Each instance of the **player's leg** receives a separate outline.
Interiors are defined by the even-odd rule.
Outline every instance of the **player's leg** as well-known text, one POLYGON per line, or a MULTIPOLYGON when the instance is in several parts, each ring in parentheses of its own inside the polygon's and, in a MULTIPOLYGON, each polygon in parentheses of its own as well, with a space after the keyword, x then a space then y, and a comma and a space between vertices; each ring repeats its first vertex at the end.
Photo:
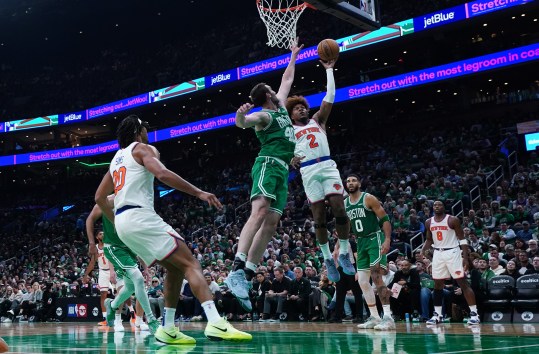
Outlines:
POLYGON ((370 283, 371 275, 370 259, 368 252, 368 238, 361 237, 357 239, 357 258, 356 263, 358 271, 358 282, 370 312, 370 315, 363 324, 360 324, 356 327, 363 329, 372 329, 381 322, 381 319, 376 306, 376 300, 373 288, 370 283))
POLYGON ((434 280, 433 301, 434 306, 434 310, 433 317, 425 323, 430 325, 434 325, 442 322, 443 318, 442 310, 443 304, 443 298, 444 280, 450 278, 450 273, 446 263, 445 256, 444 252, 448 251, 439 251, 435 250, 433 255, 432 266, 432 276, 434 280))
POLYGON ((470 316, 468 321, 468 325, 476 325, 480 324, 479 316, 478 316, 476 300, 475 295, 473 290, 468 283, 465 277, 465 272, 464 270, 462 256, 460 248, 459 247, 453 255, 452 253, 452 261, 450 262, 449 269, 453 278, 455 279, 460 287, 470 309, 470 316))
MULTIPOLYGON (((125 331, 125 330, 122 324, 121 313, 121 309, 126 300, 130 298, 133 292, 134 288, 132 282, 128 279, 124 279, 122 274, 117 276, 117 286, 118 292, 116 297, 114 300, 108 299, 106 301, 107 313, 108 311, 107 322, 111 325, 110 323, 114 317, 114 328, 115 332, 121 332, 125 331)), ((119 268, 118 271, 122 271, 119 268)))
POLYGON ((154 334, 159 326, 159 323, 156 319, 151 310, 151 307, 148 296, 144 288, 144 278, 141 272, 136 266, 132 268, 127 268, 126 271, 127 277, 133 282, 134 288, 135 296, 137 300, 137 319, 135 325, 137 328, 137 320, 138 322, 138 326, 141 330, 146 329, 142 320, 143 314, 146 313, 149 330, 154 334), (140 306, 140 312, 138 309, 140 306))
POLYGON ((105 304, 105 300, 107 299, 110 282, 110 270, 100 270, 98 278, 98 284, 100 291, 100 302, 102 311, 103 319, 105 319, 97 324, 100 326, 107 326, 107 320, 106 322, 107 314, 107 310, 105 304))
POLYGON ((184 276, 188 281, 194 294, 200 302, 208 320, 208 324, 205 330, 206 337, 212 340, 229 340, 236 341, 251 340, 252 336, 247 333, 239 331, 229 324, 225 319, 221 318, 217 310, 210 290, 203 274, 200 264, 192 255, 190 251, 183 241, 178 240, 176 249, 166 258, 158 262, 166 268, 168 272, 165 281, 165 329, 170 328, 170 324, 174 325, 174 316, 169 316, 169 311, 175 311, 178 300, 180 288, 184 276))
POLYGON ((338 170, 332 167, 328 167, 319 172, 323 174, 322 185, 325 197, 327 198, 331 208, 333 216, 335 217, 335 225, 340 243, 339 256, 339 263, 342 267, 345 274, 350 275, 355 275, 355 269, 352 263, 347 256, 349 252, 348 247, 348 242, 350 230, 350 222, 345 209, 343 195, 344 188, 338 170))

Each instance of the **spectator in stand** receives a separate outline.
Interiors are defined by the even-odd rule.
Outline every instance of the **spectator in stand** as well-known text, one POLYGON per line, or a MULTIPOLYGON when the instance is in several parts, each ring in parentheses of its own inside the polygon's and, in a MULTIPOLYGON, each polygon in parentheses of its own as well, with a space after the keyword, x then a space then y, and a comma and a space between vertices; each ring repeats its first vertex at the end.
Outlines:
POLYGON ((508 224, 505 222, 501 222, 500 226, 501 228, 499 234, 502 240, 504 240, 506 244, 510 244, 514 243, 516 239, 516 235, 514 231, 512 229, 508 228, 508 224))
POLYGON ((526 242, 519 238, 516 238, 514 245, 515 246, 515 250, 519 250, 526 251, 527 247, 526 242))
POLYGON ((531 239, 533 240, 528 241, 528 248, 527 253, 529 258, 532 259, 537 256, 539 256, 539 252, 538 241, 535 239, 531 239))
POLYGON ((529 270, 533 269, 533 266, 529 260, 527 253, 524 251, 522 251, 518 253, 518 259, 516 259, 517 271, 522 275, 523 275, 529 270))
POLYGON ((398 319, 403 319, 405 313, 415 313, 419 314, 420 308, 419 304, 420 302, 420 288, 421 290, 420 278, 417 270, 412 268, 410 261, 405 259, 401 261, 402 268, 395 273, 393 280, 389 287, 392 288, 395 283, 399 284, 402 287, 400 292, 398 298, 390 297, 392 314, 398 319))
POLYGON ((522 274, 519 273, 516 268, 516 262, 513 260, 511 260, 507 262, 506 270, 500 275, 508 275, 514 278, 515 280, 516 281, 522 274))
MULTIPOLYGON (((265 277, 264 273, 259 271, 256 276, 256 280, 253 286, 252 291, 254 299, 255 304, 254 308, 257 313, 261 315, 264 311, 264 305, 266 293, 271 290, 271 282, 265 277)), ((262 317, 259 318, 262 319, 262 317)))
POLYGON ((299 320, 302 321, 307 319, 308 314, 309 296, 311 292, 311 286, 310 281, 303 276, 303 269, 300 267, 294 267, 295 278, 291 283, 290 290, 287 295, 286 307, 289 317, 292 313, 295 314, 299 311, 299 320))
POLYGON ((483 213, 483 219, 482 217, 483 227, 487 229, 489 230, 487 231, 492 231, 496 226, 497 221, 495 217, 491 216, 491 212, 489 209, 485 209, 483 213))
POLYGON ((163 315, 164 311, 164 300, 163 287, 158 277, 153 277, 150 288, 148 290, 148 295, 152 311, 155 317, 159 319, 163 315), (158 317, 157 309, 159 309, 159 315, 158 317))
POLYGON ((533 269, 530 269, 526 271, 525 275, 534 274, 539 274, 539 256, 535 256, 533 259, 532 263, 533 265, 533 269))
POLYGON ((516 235, 517 239, 520 239, 527 242, 531 240, 533 237, 533 233, 531 229, 530 228, 530 223, 527 221, 523 221, 522 224, 522 229, 516 232, 516 235))
POLYGON ((505 270, 505 269, 500 263, 499 259, 491 256, 489 259, 489 269, 486 271, 490 274, 486 275, 487 281, 491 279, 494 275, 495 276, 502 274, 505 270))
POLYGON ((512 225, 514 222, 514 217, 512 214, 508 213, 508 208, 505 206, 500 206, 499 211, 500 209, 500 214, 496 214, 495 217, 497 222, 500 226, 505 223, 507 225, 512 225))
POLYGON ((272 283, 271 289, 265 294, 264 308, 263 313, 262 321, 276 322, 280 322, 280 316, 283 311, 283 306, 286 299, 291 286, 291 280, 284 276, 283 268, 276 268, 274 272, 275 277, 272 283), (275 311, 272 310, 275 304, 275 311))
POLYGON ((504 259, 507 263, 510 260, 514 259, 516 257, 514 245, 509 244, 505 246, 505 252, 503 256, 502 255, 503 261, 504 259))

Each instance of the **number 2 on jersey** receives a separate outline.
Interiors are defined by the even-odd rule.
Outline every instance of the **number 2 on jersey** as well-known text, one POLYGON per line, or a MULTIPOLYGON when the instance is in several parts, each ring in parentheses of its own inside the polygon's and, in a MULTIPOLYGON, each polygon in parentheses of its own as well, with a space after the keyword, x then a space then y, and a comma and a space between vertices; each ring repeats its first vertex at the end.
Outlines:
POLYGON ((123 187, 125 183, 126 169, 124 165, 117 170, 113 172, 114 193, 116 195, 123 187))
POLYGON ((443 233, 441 231, 437 231, 436 233, 436 237, 438 241, 442 241, 443 239, 443 233))
POLYGON ((316 142, 316 136, 312 134, 308 134, 310 135, 307 135, 307 139, 311 142, 309 142, 309 146, 312 150, 320 145, 316 142))

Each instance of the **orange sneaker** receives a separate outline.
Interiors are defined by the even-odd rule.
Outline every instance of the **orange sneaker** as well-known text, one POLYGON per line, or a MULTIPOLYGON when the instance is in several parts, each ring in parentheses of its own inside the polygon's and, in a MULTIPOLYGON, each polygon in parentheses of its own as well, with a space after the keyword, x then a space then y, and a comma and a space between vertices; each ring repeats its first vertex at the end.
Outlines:
POLYGON ((107 322, 108 321, 104 320, 100 322, 96 325, 101 326, 108 326, 107 322))

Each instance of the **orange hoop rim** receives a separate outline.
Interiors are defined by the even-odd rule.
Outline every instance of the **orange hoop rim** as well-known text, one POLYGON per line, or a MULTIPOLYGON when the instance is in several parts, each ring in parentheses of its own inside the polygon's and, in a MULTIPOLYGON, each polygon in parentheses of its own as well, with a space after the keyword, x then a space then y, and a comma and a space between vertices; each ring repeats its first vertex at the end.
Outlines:
POLYGON ((261 0, 256 0, 257 5, 262 11, 275 13, 278 12, 282 12, 282 13, 301 10, 305 8, 309 8, 315 10, 317 9, 312 5, 305 1, 303 1, 303 3, 299 5, 287 8, 277 9, 273 9, 265 7, 261 4, 261 0))

